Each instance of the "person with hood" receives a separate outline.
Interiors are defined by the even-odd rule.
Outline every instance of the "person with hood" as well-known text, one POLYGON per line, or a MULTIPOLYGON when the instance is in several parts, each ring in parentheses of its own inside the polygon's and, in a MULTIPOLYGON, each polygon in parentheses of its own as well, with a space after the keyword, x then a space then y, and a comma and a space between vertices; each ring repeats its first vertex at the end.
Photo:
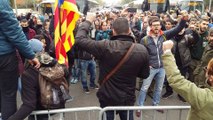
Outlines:
MULTIPOLYGON (((21 92, 22 104, 16 113, 14 114, 8 119, 6 120, 24 120, 29 115, 28 120, 35 120, 34 116, 29 116, 31 113, 32 112, 36 110, 47 110, 42 106, 41 101, 41 96, 39 82, 39 70, 34 68, 33 66, 28 63, 26 63, 25 66, 25 70, 22 75, 21 77, 22 83, 22 88, 21 92)), ((44 67, 51 67, 57 64, 57 60, 51 57, 51 56, 44 52, 44 45, 40 40, 36 39, 32 39, 28 41, 33 50, 36 54, 36 58, 38 58, 41 64, 41 68, 44 67)), ((48 115, 37 115, 37 120, 48 120, 48 115)), ((64 72, 67 73, 67 71, 64 72)), ((65 77, 67 75, 66 73, 65 77)), ((64 107, 63 105, 62 108, 64 107)))

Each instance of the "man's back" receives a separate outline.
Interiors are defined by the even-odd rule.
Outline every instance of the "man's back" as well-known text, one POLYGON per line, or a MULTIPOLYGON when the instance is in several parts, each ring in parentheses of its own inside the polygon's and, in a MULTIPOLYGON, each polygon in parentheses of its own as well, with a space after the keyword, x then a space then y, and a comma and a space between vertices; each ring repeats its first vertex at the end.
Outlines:
MULTIPOLYGON (((100 100, 108 101, 110 105, 134 105, 135 99, 135 95, 136 77, 140 77, 144 78, 148 77, 149 73, 148 58, 148 54, 146 50, 142 45, 136 44, 132 52, 129 57, 129 58, 113 76, 105 83, 104 83, 100 89, 97 94, 100 100)), ((104 57, 100 61, 100 70, 99 83, 102 84, 102 81, 107 74, 118 64, 131 45, 132 44, 134 44, 132 42, 122 41, 117 40, 112 42, 107 42, 108 46, 107 44, 106 51, 104 57)))
POLYGON ((114 37, 112 41, 106 40, 101 41, 97 42, 91 40, 87 40, 87 38, 83 39, 78 39, 78 36, 81 36, 81 33, 78 33, 76 39, 77 37, 77 40, 76 45, 77 45, 81 48, 92 54, 99 60, 100 60, 99 65, 100 69, 99 78, 99 82, 101 86, 97 94, 98 97, 100 101, 105 101, 107 105, 134 105, 135 99, 135 93, 136 77, 142 77, 144 80, 147 76, 148 78, 149 72, 148 53, 146 49, 143 45, 138 44, 137 43, 133 49, 132 53, 130 54, 129 58, 121 67, 106 83, 102 84, 102 81, 107 74, 117 65, 128 50, 133 43, 133 38, 129 36, 125 36, 125 35, 114 37))
MULTIPOLYGON (((134 43, 134 37, 130 36, 131 32, 128 20, 125 18, 120 17, 115 20, 112 25, 113 36, 110 41, 108 40, 97 41, 93 41, 88 38, 89 29, 92 23, 95 19, 95 17, 91 15, 92 16, 87 16, 87 20, 80 25, 77 32, 76 37, 76 45, 95 56, 95 58, 100 60, 99 64, 100 68, 99 82, 101 86, 97 94, 101 107, 112 106, 125 106, 134 105, 135 99, 135 93, 136 77, 138 76, 144 78, 149 77, 149 66, 148 53, 145 47, 142 45, 134 43), (120 67, 120 68, 115 71, 113 75, 108 78, 109 79, 102 84, 102 80, 115 68, 126 54, 129 49, 133 44, 135 44, 132 50, 124 63, 120 67)), ((119 115, 122 120, 127 120, 127 111, 116 111, 119 115)), ((114 119, 114 112, 107 112, 107 119, 109 120, 114 119)), ((130 120, 133 120, 133 111, 129 111, 128 115, 130 120)))

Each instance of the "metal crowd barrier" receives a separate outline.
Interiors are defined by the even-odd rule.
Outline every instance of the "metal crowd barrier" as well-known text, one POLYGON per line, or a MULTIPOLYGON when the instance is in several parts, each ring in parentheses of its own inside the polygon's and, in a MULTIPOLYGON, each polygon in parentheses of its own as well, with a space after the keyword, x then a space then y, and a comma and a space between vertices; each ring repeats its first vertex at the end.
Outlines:
POLYGON ((129 120, 129 111, 131 110, 135 111, 134 112, 133 112, 135 120, 180 120, 185 120, 186 118, 187 113, 190 108, 190 106, 124 106, 120 106, 118 107, 107 107, 103 108, 97 107, 90 107, 70 108, 61 109, 53 110, 49 110, 35 111, 30 115, 34 115, 35 116, 35 120, 37 120, 37 115, 48 115, 49 120, 106 120, 106 112, 109 111, 114 111, 114 116, 115 116, 114 120, 119 120, 118 118, 120 117, 116 116, 116 111, 121 110, 127 110, 128 115, 127 116, 127 120, 129 120), (140 119, 135 116, 135 112, 137 110, 142 110, 140 119), (164 110, 164 113, 162 114, 157 112, 156 110, 164 110), (58 115, 57 118, 53 118, 55 117, 50 115, 52 114, 56 114, 58 115), (173 111, 172 113, 170 112, 173 111))
POLYGON ((37 120, 37 115, 48 115, 48 120, 79 120, 82 118, 82 114, 84 118, 83 120, 96 120, 93 118, 96 116, 98 120, 98 116, 100 112, 102 109, 99 107, 80 107, 78 108, 65 108, 63 109, 49 110, 35 111, 31 113, 35 118, 35 120, 37 120), (79 112, 84 112, 83 114, 79 112), (55 115, 50 115, 52 114, 57 114, 55 115), (70 114, 67 114, 68 113, 70 114), (86 116, 86 119, 85 118, 86 116))
POLYGON ((129 111, 131 110, 135 111, 133 113, 134 118, 138 120, 177 120, 174 118, 178 118, 178 120, 186 120, 186 116, 188 111, 190 108, 190 106, 127 106, 125 107, 106 107, 102 109, 99 115, 99 120, 106 120, 106 111, 114 111, 114 116, 115 116, 114 120, 117 120, 118 117, 116 115, 116 110, 127 110, 127 120, 129 120, 129 111), (141 110, 141 114, 139 118, 136 118, 135 114, 136 110, 141 110), (150 111, 149 113, 151 117, 149 118, 145 118, 145 116, 149 116, 143 113, 148 112, 146 111, 150 111), (169 112, 169 111, 173 110, 175 111, 171 114, 170 114, 172 118, 168 118, 169 112), (164 110, 164 112, 163 114, 156 111, 157 110, 164 110), (174 113, 178 114, 177 113, 176 111, 179 111, 178 115, 176 117, 174 113), (183 115, 183 111, 186 111, 184 117, 181 115, 183 115))

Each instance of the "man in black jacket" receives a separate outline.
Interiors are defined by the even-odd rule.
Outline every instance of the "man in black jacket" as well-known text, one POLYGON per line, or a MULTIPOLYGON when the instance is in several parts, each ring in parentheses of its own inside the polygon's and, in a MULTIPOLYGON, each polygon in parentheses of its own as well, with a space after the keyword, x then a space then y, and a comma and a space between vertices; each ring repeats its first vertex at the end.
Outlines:
MULTIPOLYGON (((134 39, 128 35, 131 33, 128 21, 126 18, 119 18, 114 21, 113 25, 113 36, 111 40, 93 41, 88 38, 89 28, 95 17, 92 15, 88 15, 87 20, 80 25, 77 32, 76 39, 76 45, 82 49, 94 55, 96 59, 100 60, 99 65, 100 69, 99 74, 99 81, 100 87, 97 93, 97 96, 99 100, 101 107, 112 106, 133 106, 135 101, 135 95, 136 77, 147 78, 149 75, 149 64, 148 53, 146 49, 143 45, 136 44, 126 62, 103 84, 103 79, 109 74, 120 61, 130 47, 133 43, 134 39)), ((121 120, 127 120, 127 111, 116 111, 119 113, 121 120)), ((107 120, 114 120, 114 111, 107 111, 107 120)), ((133 111, 130 111, 130 120, 133 120, 133 111)))

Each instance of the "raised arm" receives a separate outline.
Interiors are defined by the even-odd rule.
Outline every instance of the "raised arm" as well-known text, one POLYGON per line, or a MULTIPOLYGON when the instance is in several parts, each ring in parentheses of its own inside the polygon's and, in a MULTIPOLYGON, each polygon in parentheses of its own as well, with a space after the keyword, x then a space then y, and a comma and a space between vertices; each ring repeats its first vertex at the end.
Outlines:
MULTIPOLYGON (((164 48, 165 52, 164 55, 162 57, 164 65, 165 71, 166 69, 166 73, 168 80, 168 81, 170 85, 174 90, 175 91, 179 94, 193 107, 197 109, 199 109, 203 108, 206 104, 208 100, 208 97, 211 93, 212 92, 208 89, 203 89, 199 88, 193 83, 184 78, 181 74, 177 67, 176 62, 175 64, 175 59, 171 52, 171 50, 167 49, 166 51, 164 48)), ((164 45, 165 47, 165 44, 164 45)))
POLYGON ((91 23, 90 21, 86 21, 82 23, 79 27, 77 31, 76 38, 75 36, 76 42, 75 44, 82 49, 93 55, 98 59, 103 57, 104 53, 105 46, 108 46, 108 42, 106 40, 100 41, 95 41, 89 38, 91 37, 88 36, 90 25, 91 27, 91 23))
POLYGON ((182 18, 180 22, 179 22, 177 26, 169 30, 165 31, 164 32, 165 35, 167 39, 168 40, 175 36, 176 35, 186 26, 186 22, 188 19, 188 13, 184 11, 182 13, 182 18))

